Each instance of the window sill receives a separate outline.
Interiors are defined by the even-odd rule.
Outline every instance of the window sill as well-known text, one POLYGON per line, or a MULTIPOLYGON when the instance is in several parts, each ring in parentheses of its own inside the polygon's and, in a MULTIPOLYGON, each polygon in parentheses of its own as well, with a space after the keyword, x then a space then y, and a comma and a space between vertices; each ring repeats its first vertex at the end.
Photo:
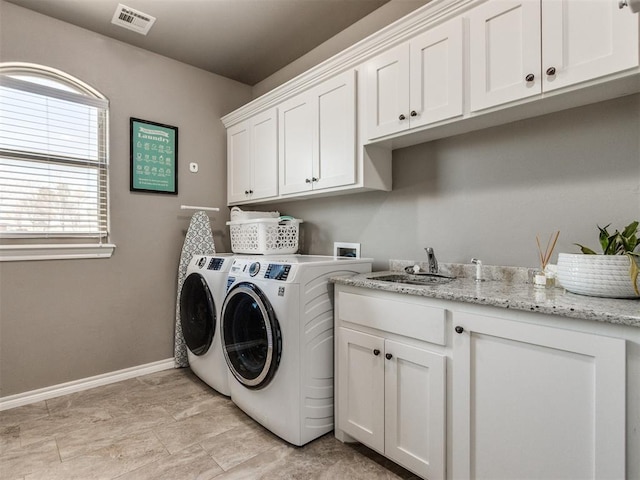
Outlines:
POLYGON ((0 262, 11 261, 54 260, 63 259, 111 258, 116 246, 113 244, 41 244, 39 245, 0 245, 0 262))

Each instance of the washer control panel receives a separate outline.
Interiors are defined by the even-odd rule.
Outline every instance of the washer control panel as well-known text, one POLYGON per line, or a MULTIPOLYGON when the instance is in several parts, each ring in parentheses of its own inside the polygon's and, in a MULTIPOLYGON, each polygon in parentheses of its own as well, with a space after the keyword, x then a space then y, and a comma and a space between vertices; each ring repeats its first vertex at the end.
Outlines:
POLYGON ((266 263, 254 258, 235 258, 230 269, 229 277, 247 277, 259 279, 264 279, 282 281, 287 281, 291 274, 292 265, 288 263, 266 263))
POLYGON ((265 273, 264 278, 285 281, 287 280, 291 268, 291 264, 269 264, 265 273))

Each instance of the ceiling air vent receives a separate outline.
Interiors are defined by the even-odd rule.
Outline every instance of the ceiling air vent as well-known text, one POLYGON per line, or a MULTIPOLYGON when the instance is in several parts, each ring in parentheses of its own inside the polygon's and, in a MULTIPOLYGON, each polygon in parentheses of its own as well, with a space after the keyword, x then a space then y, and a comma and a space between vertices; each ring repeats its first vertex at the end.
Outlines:
POLYGON ((118 4, 111 23, 136 32, 141 34, 146 35, 157 18, 122 4, 118 4))

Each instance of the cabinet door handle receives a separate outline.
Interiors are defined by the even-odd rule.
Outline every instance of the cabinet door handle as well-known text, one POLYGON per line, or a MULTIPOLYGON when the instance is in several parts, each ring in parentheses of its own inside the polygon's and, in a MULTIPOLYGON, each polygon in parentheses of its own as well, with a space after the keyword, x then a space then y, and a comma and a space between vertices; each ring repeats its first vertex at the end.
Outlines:
POLYGON ((374 349, 373 352, 374 355, 377 356, 380 354, 380 350, 378 349, 374 349))
POLYGON ((555 75, 556 73, 556 68, 554 67, 549 67, 546 71, 546 75, 551 76, 555 75))
POLYGON ((400 114, 399 116, 399 120, 401 120, 401 121, 406 119, 406 118, 404 114, 400 114))
POLYGON ((391 353, 386 353, 388 354, 385 354, 386 359, 390 360, 393 356, 391 353))
POLYGON ((526 75, 525 80, 528 82, 533 82, 535 78, 534 74, 533 74, 529 73, 531 74, 526 75))
POLYGON ((413 109, 410 113, 411 118, 412 117, 415 117, 419 114, 414 110, 413 109))
POLYGON ((456 333, 461 334, 464 332, 464 328, 461 326, 456 326, 455 329, 454 329, 456 333))

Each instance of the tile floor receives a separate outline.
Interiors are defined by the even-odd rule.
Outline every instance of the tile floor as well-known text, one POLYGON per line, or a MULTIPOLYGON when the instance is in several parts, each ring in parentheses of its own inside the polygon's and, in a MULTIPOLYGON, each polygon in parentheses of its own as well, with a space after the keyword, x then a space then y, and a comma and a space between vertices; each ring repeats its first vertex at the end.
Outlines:
POLYGON ((257 424, 234 405, 228 398, 218 394, 203 383, 187 369, 165 371, 0 412, 0 480, 65 479, 171 480, 290 479, 414 479, 418 478, 363 446, 342 444, 330 433, 302 447, 293 447, 257 424))

